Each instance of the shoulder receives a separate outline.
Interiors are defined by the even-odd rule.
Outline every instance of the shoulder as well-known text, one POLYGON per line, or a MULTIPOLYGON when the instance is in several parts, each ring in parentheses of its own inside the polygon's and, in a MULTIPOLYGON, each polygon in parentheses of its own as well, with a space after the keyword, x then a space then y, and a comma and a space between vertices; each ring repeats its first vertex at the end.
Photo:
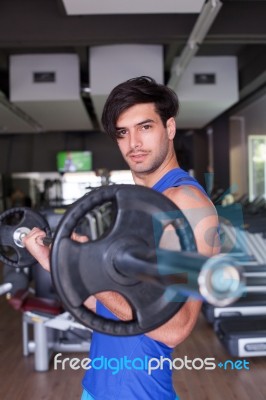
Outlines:
POLYGON ((203 193, 200 189, 194 186, 190 185, 181 185, 183 186, 169 188, 162 193, 176 204, 180 208, 184 209, 189 208, 198 208, 207 207, 212 209, 216 209, 208 196, 203 193))
POLYGON ((164 192, 165 195, 176 204, 188 221, 194 233, 198 251, 207 256, 211 256, 220 252, 220 244, 218 232, 219 220, 216 209, 210 199, 198 188, 186 185, 175 188, 171 188, 164 192))

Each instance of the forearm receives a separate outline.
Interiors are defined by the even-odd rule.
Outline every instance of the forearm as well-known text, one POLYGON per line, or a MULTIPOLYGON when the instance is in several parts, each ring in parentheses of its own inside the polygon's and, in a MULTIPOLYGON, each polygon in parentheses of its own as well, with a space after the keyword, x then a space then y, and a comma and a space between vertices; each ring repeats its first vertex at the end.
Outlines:
MULTIPOLYGON (((164 324, 152 331, 146 333, 147 336, 157 341, 162 342, 170 347, 174 347, 185 340, 192 330, 197 320, 201 306, 201 302, 194 299, 189 299, 177 314, 164 324)), ((98 300, 115 315, 120 319, 124 321, 131 320, 133 316, 132 309, 127 301, 120 294, 113 292, 103 292, 95 295, 96 299, 98 300)))
POLYGON ((146 335, 154 340, 162 342, 168 346, 173 348, 184 341, 188 337, 195 325, 201 308, 202 302, 194 299, 190 298, 176 314, 169 320, 166 323, 152 331, 148 332, 146 335))
POLYGON ((132 308, 123 296, 115 292, 107 291, 109 292, 102 292, 95 295, 96 299, 98 300, 115 315, 120 319, 125 321, 130 320, 133 318, 132 308))

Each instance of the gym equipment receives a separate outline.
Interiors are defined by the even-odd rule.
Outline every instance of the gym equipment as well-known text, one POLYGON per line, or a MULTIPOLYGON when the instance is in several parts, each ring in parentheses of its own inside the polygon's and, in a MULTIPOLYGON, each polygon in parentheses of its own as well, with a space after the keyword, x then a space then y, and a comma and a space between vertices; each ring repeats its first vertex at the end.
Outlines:
MULTIPOLYGON (((176 302, 176 291, 169 292, 165 297, 165 287, 141 279, 136 270, 139 257, 130 260, 131 268, 126 268, 129 274, 125 271, 119 271, 119 265, 125 265, 126 254, 130 255, 130 249, 136 250, 138 255, 144 257, 149 256, 159 242, 164 226, 174 224, 183 249, 193 252, 196 248, 192 231, 184 216, 170 200, 156 192, 140 186, 124 185, 114 185, 96 189, 76 202, 65 214, 56 230, 51 252, 51 268, 54 285, 64 305, 74 316, 78 320, 97 331, 119 335, 133 335, 154 329, 173 316, 181 308, 186 298, 183 294, 176 302), (135 311, 133 321, 115 321, 107 320, 86 309, 83 303, 90 295, 106 290, 115 291, 123 295, 129 302, 135 311), (96 207, 107 202, 112 202, 116 216, 107 231, 97 240, 81 244, 70 239, 71 234, 79 221, 90 211, 96 207)), ((156 254, 151 255, 154 263, 156 254)))
POLYGON ((196 249, 192 230, 182 212, 166 197, 145 187, 128 185, 115 185, 97 189, 77 201, 65 214, 56 231, 51 253, 51 269, 54 285, 66 309, 70 311, 75 318, 91 328, 101 332, 117 335, 133 335, 152 330, 164 323, 176 313, 184 303, 186 297, 192 293, 198 297, 204 297, 211 301, 231 302, 241 295, 243 283, 239 269, 234 260, 223 255, 210 259, 195 253, 196 249), (84 215, 105 202, 112 202, 116 216, 103 236, 87 243, 78 243, 70 239, 71 234, 77 223, 84 215), (106 320, 87 309, 83 304, 89 296, 101 291, 115 291, 124 296, 134 309, 133 321, 120 321, 106 320), (164 230, 169 224, 174 227, 183 251, 179 252, 160 249, 159 244, 164 230), (187 273, 185 282, 179 279, 187 273), (198 292, 200 285, 202 294, 198 292))
POLYGON ((249 284, 246 295, 242 297, 232 305, 225 307, 218 307, 205 303, 203 304, 202 311, 208 322, 213 324, 213 328, 219 339, 230 355, 238 357, 266 356, 266 295, 266 265, 261 265, 247 264, 245 267, 245 275, 249 280, 249 284))
POLYGON ((265 251, 266 242, 261 232, 253 233, 252 234, 249 230, 245 230, 239 227, 235 227, 221 223, 220 226, 220 235, 222 235, 222 245, 223 251, 233 254, 244 263, 250 264, 252 260, 256 264, 265 264, 266 260, 266 256, 265 251))
POLYGON ((0 289, 0 294, 8 294, 8 296, 12 296, 13 295, 19 291, 27 291, 27 290, 29 286, 29 275, 26 273, 21 269, 15 269, 7 265, 4 265, 3 272, 3 283, 0 287, 2 287, 2 291, 6 287, 6 291, 1 293, 0 289))
POLYGON ((10 291, 12 288, 12 284, 10 283, 4 283, 0 285, 0 295, 3 295, 9 292, 10 292, 10 291))
POLYGON ((69 316, 62 307, 62 305, 55 292, 51 279, 51 274, 43 269, 38 263, 32 269, 28 268, 28 275, 25 268, 21 269, 15 269, 9 266, 4 266, 4 281, 12 282, 7 298, 9 303, 14 309, 22 312, 22 333, 23 355, 26 356, 33 354, 34 358, 34 369, 37 371, 48 371, 51 358, 55 352, 87 352, 90 347, 91 333, 88 328, 74 321, 73 317, 69 316), (32 281, 35 285, 30 286, 30 281, 29 277, 32 277, 32 281))
POLYGON ((49 370, 49 365, 51 357, 55 352, 87 352, 90 348, 91 336, 91 332, 88 328, 74 320, 67 312, 60 312, 54 304, 50 300, 45 303, 43 299, 38 305, 38 310, 34 309, 34 304, 31 304, 31 309, 25 310, 23 314, 22 328, 23 334, 23 355, 26 356, 34 352, 34 366, 36 371, 45 371, 49 370), (32 335, 30 329, 31 325, 33 329, 32 335))
POLYGON ((202 311, 206 319, 209 323, 217 325, 222 319, 230 318, 251 316, 266 315, 266 298, 265 294, 259 293, 250 293, 242 297, 232 305, 225 307, 217 307, 205 302, 202 307, 202 311))
POLYGON ((253 316, 228 318, 222 319, 219 323, 215 324, 216 328, 215 329, 217 335, 221 342, 232 356, 239 357, 264 356, 266 355, 266 315, 262 316, 253 316))
POLYGON ((91 335, 91 331, 86 327, 80 324, 76 321, 66 312, 62 308, 61 303, 54 299, 37 297, 36 295, 30 295, 28 291, 23 292, 20 290, 9 299, 9 303, 15 310, 19 310, 23 312, 22 321, 22 332, 23 354, 25 357, 34 352, 34 366, 36 371, 48 371, 50 359, 54 352, 87 352, 90 347, 91 335))
POLYGON ((51 232, 47 221, 39 214, 26 207, 19 207, 10 209, 0 214, 0 261, 9 266, 24 268, 32 265, 37 262, 32 255, 26 250, 22 241, 23 237, 29 233, 32 228, 37 227, 45 231, 47 236, 49 236, 51 232))
MULTIPOLYGON (((156 328, 168 320, 179 310, 190 295, 221 305, 227 305, 241 296, 245 287, 246 279, 237 258, 220 255, 209 259, 196 253, 196 247, 192 230, 185 217, 172 201, 161 194, 145 187, 129 185, 114 185, 95 189, 74 203, 63 216, 56 230, 51 251, 51 271, 54 286, 64 306, 78 320, 87 326, 98 331, 115 335, 133 335, 146 332, 156 328), (86 308, 83 303, 89 296, 102 291, 116 291, 127 299, 133 310, 133 319, 129 321, 106 320, 86 308), (107 230, 99 237, 86 243, 80 243, 71 239, 71 235, 77 226, 81 226, 87 215, 97 208, 112 203, 112 216, 109 220, 107 230), (181 252, 160 249, 160 243, 164 230, 172 225, 181 245, 181 252)), ((13 230, 2 230, 13 234, 13 230)), ((40 226, 34 221, 34 226, 40 226)))
MULTIPOLYGON (((69 314, 64 311, 52 284, 50 272, 45 271, 38 263, 32 268, 16 268, 6 265, 4 267, 3 281, 8 282, 0 286, 0 294, 7 294, 7 298, 9 303, 14 309, 22 312, 22 333, 23 355, 26 356, 33 354, 34 360, 34 369, 37 371, 48 371, 51 358, 55 352, 86 352, 90 349, 91 335, 90 329, 76 322, 69 314), (29 286, 31 280, 35 285, 29 286)), ((46 219, 53 234, 54 231, 66 209, 65 207, 50 208, 43 208, 39 211, 42 215, 46 219)))
POLYGON ((261 195, 257 197, 246 207, 247 212, 253 215, 259 213, 264 207, 265 209, 265 199, 263 195, 261 195))
POLYGON ((226 318, 238 316, 250 316, 266 314, 266 265, 256 265, 247 263, 244 267, 243 274, 246 280, 246 287, 242 297, 237 300, 234 304, 226 307, 217 307, 210 304, 203 304, 202 310, 208 322, 213 323, 222 318, 226 318))

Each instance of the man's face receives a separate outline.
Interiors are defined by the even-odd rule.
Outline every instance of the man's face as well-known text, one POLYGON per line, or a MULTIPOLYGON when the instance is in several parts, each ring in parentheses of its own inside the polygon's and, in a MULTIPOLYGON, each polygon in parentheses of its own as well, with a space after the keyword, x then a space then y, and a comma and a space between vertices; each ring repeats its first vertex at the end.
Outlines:
POLYGON ((170 155, 170 139, 173 139, 175 132, 175 123, 172 117, 167 122, 166 127, 164 127, 160 117, 156 111, 153 103, 138 104, 131 107, 120 115, 116 123, 117 139, 117 143, 124 158, 133 173, 149 173, 154 171, 164 163, 165 163, 170 155))

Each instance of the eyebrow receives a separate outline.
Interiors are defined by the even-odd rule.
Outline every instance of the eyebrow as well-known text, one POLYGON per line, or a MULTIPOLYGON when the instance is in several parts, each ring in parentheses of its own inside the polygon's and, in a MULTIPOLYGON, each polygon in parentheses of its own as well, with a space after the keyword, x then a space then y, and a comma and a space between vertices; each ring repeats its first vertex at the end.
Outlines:
MULTIPOLYGON (((139 126, 143 125, 147 123, 154 123, 156 122, 152 119, 147 119, 145 120, 144 120, 140 122, 139 122, 134 126, 139 126)), ((126 127, 117 127, 117 125, 115 129, 118 131, 124 129, 126 129, 126 127)))
POLYGON ((145 120, 140 122, 135 125, 138 126, 143 125, 147 123, 152 123, 150 122, 154 123, 155 121, 151 119, 147 119, 145 120))

